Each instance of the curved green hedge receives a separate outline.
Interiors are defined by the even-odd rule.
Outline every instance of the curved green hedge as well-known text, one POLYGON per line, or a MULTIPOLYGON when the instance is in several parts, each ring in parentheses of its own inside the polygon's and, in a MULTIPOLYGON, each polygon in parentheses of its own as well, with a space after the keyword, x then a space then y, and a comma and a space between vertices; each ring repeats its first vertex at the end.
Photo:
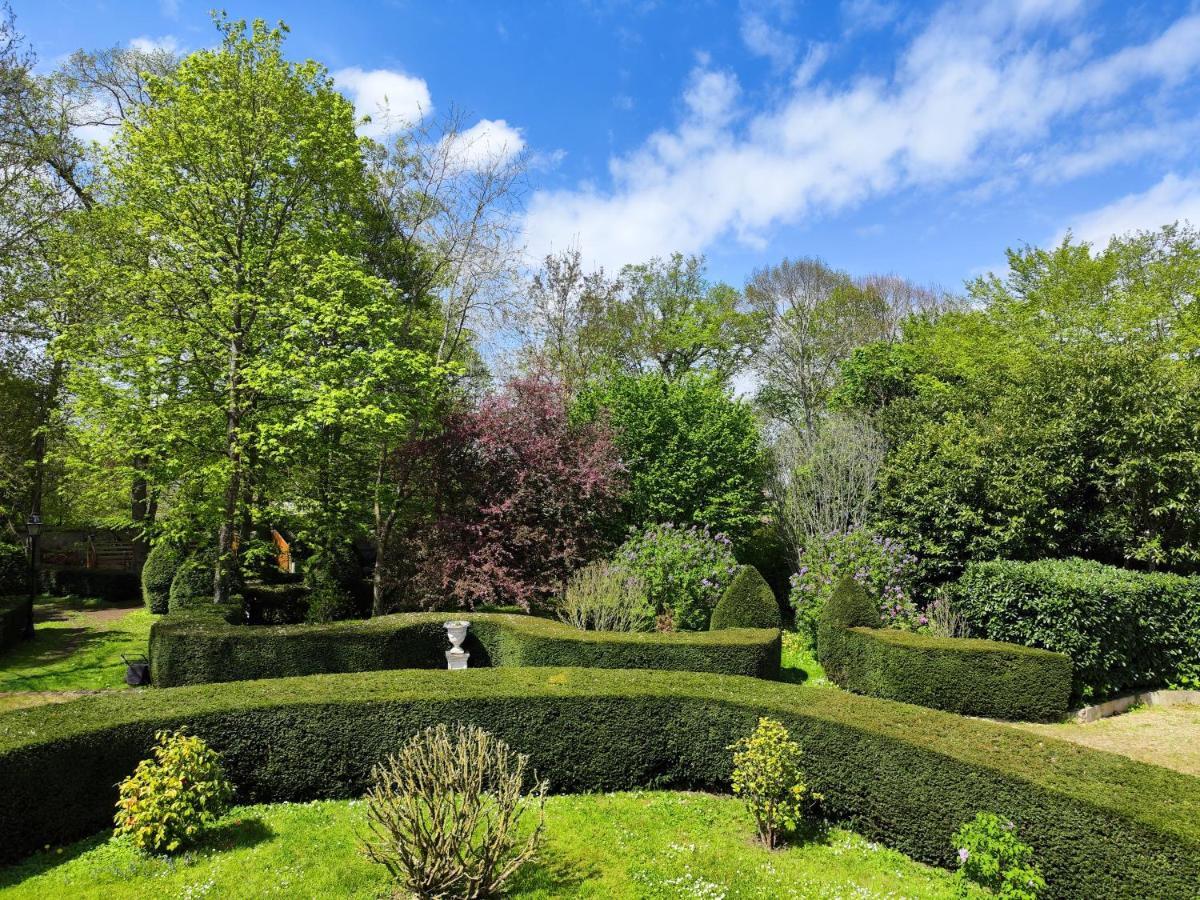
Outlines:
POLYGON ((110 825, 116 784, 149 751, 155 730, 186 725, 221 751, 242 802, 361 796, 372 764, 420 728, 439 721, 460 721, 488 728, 532 758, 533 766, 561 793, 665 786, 725 789, 730 773, 729 743, 767 714, 782 721, 803 743, 806 781, 825 796, 828 811, 864 833, 927 862, 952 864, 951 834, 981 809, 1012 817, 1044 868, 1052 896, 1193 898, 1200 879, 1200 779, 995 724, 827 689, 693 673, 521 668, 507 670, 378 672, 270 680, 104 695, 0 715, 0 853, 7 862, 48 843, 61 844, 110 825))
POLYGON ((1054 720, 1063 718, 1071 693, 1071 659, 1065 655, 1019 645, 982 640, 939 637, 874 627, 879 615, 859 585, 843 581, 825 606, 819 628, 818 657, 830 680, 853 692, 969 715, 1018 720, 1054 720))
MULTIPOLYGON (((360 621, 282 626, 229 625, 215 616, 191 613, 161 620, 153 624, 150 641, 151 674, 155 684, 163 687, 237 680, 387 669, 444 668, 449 644, 443 624, 453 613, 406 613, 360 621)), ((471 627, 466 644, 472 667, 550 666, 681 670, 778 678, 781 647, 779 630, 747 629, 667 634, 582 631, 555 621, 523 615, 499 614, 470 614, 471 627)))
POLYGON ((778 603, 770 586, 757 568, 749 565, 742 565, 738 570, 730 584, 724 591, 713 612, 710 624, 710 630, 733 628, 781 628, 782 620, 778 603))

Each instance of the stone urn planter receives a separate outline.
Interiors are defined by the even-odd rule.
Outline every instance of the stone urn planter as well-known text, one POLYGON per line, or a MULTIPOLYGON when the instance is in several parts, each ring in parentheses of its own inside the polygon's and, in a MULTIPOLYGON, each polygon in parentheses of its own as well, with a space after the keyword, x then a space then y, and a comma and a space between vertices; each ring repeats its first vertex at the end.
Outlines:
POLYGON ((471 622, 464 620, 453 620, 443 624, 453 648, 445 652, 448 670, 466 669, 468 666, 469 652, 462 649, 461 645, 466 637, 471 622))

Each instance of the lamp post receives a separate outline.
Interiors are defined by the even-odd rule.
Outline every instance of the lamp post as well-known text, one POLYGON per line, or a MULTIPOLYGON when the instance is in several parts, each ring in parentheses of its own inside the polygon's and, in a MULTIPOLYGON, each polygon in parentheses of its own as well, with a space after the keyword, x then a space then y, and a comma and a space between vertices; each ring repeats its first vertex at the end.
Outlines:
POLYGON ((34 607, 35 599, 38 589, 38 546, 42 525, 41 517, 36 514, 31 514, 27 521, 27 529, 29 552, 29 594, 25 633, 26 638, 32 638, 34 633, 34 607))

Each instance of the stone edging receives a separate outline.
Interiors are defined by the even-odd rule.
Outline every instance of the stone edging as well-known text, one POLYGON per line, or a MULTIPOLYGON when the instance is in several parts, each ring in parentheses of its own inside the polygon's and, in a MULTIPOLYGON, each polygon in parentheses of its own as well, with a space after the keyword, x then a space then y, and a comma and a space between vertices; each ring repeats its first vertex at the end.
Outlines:
POLYGON ((1154 706, 1200 705, 1200 690, 1158 690, 1124 696, 1078 710, 1071 717, 1076 723, 1085 724, 1126 712, 1137 705, 1154 706))

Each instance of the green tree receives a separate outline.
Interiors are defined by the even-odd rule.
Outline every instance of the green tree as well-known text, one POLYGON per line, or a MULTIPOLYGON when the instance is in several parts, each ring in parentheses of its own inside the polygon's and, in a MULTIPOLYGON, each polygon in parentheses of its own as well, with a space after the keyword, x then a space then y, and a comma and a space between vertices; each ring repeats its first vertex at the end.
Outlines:
POLYGON ((582 392, 573 414, 589 419, 606 418, 615 429, 618 449, 628 471, 627 524, 639 528, 656 523, 697 524, 726 534, 737 543, 743 542, 761 521, 764 508, 764 460, 758 424, 749 403, 735 398, 716 375, 692 374, 675 381, 658 372, 641 375, 620 375, 582 392))
POLYGON ((368 270, 362 222, 368 205, 364 158, 351 105, 334 87, 324 68, 313 62, 291 63, 282 56, 285 28, 216 18, 222 44, 188 56, 173 74, 148 80, 148 101, 134 110, 105 154, 103 239, 68 262, 79 272, 74 281, 102 287, 106 310, 102 327, 79 330, 70 342, 80 364, 75 386, 86 408, 98 416, 115 392, 137 426, 107 429, 120 441, 135 441, 142 455, 181 481, 172 498, 178 509, 207 511, 218 528, 214 599, 223 603, 232 589, 235 543, 247 544, 272 480, 282 480, 315 439, 330 429, 359 434, 399 429, 424 402, 435 373, 426 353, 396 338, 404 332, 403 311, 386 283, 368 270))

